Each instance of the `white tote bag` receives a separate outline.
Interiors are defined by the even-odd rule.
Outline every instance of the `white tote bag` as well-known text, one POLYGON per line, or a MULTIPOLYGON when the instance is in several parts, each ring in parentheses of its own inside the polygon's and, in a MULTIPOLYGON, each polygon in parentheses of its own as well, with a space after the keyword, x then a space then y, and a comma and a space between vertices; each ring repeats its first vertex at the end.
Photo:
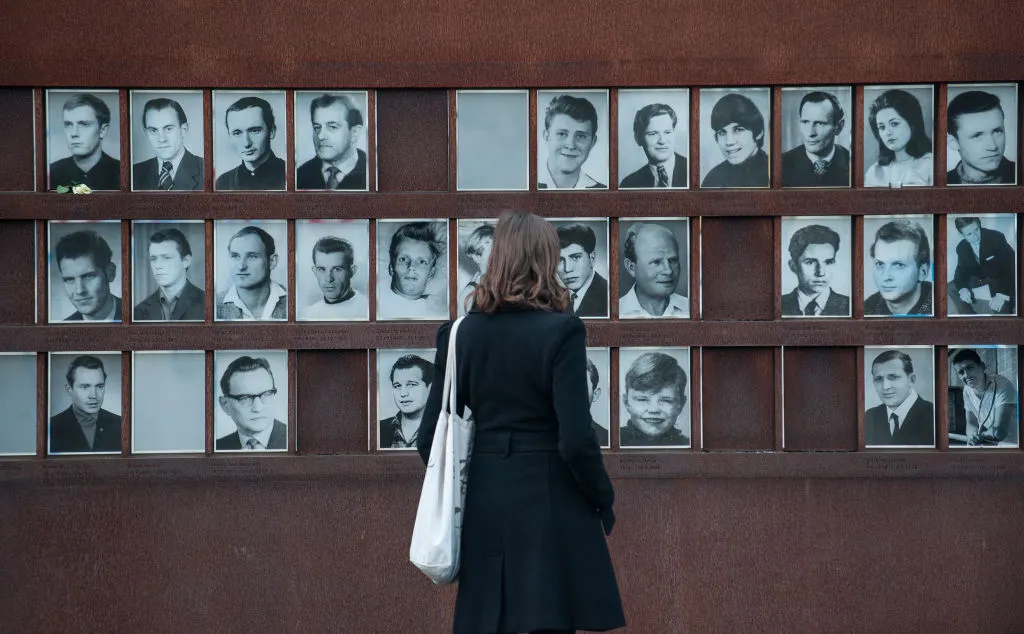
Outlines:
POLYGON ((473 436, 473 422, 469 415, 464 418, 456 415, 456 363, 455 344, 457 331, 463 317, 454 322, 450 332, 442 396, 442 406, 434 435, 414 526, 410 548, 410 560, 436 584, 450 584, 457 578, 459 569, 462 516, 473 436))

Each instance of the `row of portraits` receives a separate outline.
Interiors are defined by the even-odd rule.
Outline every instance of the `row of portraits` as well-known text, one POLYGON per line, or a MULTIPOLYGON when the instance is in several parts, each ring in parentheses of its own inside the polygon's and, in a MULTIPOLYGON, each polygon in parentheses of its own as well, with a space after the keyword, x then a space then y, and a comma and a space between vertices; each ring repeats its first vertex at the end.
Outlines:
MULTIPOLYGON (((611 349, 588 347, 585 375, 592 427, 600 447, 610 448, 612 408, 618 407, 618 446, 624 448, 691 448, 691 349, 683 347, 618 348, 617 404, 611 401, 611 349)), ((287 351, 215 351, 214 355, 214 451, 288 451, 289 393, 287 351)), ((205 451, 205 353, 201 351, 159 351, 132 353, 132 453, 185 453, 205 451)), ((120 352, 50 353, 49 364, 47 453, 121 453, 122 364, 120 352)), ((931 346, 864 347, 865 447, 934 447, 936 430, 934 352, 931 346)), ((1016 346, 951 346, 948 350, 948 430, 950 447, 1018 447, 1018 351, 1016 346)), ((436 371, 434 349, 381 349, 376 354, 376 447, 381 450, 413 450, 432 384, 441 378, 436 371)), ((6 379, 0 388, 6 406, 0 431, 0 454, 35 454, 36 361, 34 353, 2 353, 0 367, 6 379)))
MULTIPOLYGON (((212 91, 213 122, 203 121, 203 91, 129 91, 131 134, 131 190, 204 191, 204 137, 211 129, 215 191, 260 190, 283 191, 286 187, 286 91, 212 91)), ((603 190, 610 183, 610 98, 608 90, 538 90, 537 94, 536 187, 541 190, 603 190)), ((367 191, 367 92, 295 91, 292 127, 296 190, 367 191)), ((618 90, 617 137, 619 189, 690 188, 690 90, 666 89, 618 90)), ((865 86, 863 119, 864 187, 933 186, 934 182, 935 103, 933 85, 865 86)), ((770 88, 708 88, 699 90, 699 159, 701 188, 768 188, 770 171, 772 94, 770 88)), ((527 190, 529 177, 529 91, 472 91, 457 91, 457 185, 459 190, 527 190)), ((851 187, 854 89, 840 86, 782 88, 781 179, 783 187, 851 187)), ((947 185, 1017 184, 1017 84, 948 84, 946 113, 947 185)), ((53 89, 47 91, 47 145, 50 189, 81 182, 96 190, 120 190, 119 90, 76 91, 53 89)))
MULTIPOLYGON (((369 220, 295 221, 295 252, 288 253, 288 221, 217 220, 214 224, 214 321, 286 321, 289 317, 289 266, 294 266, 296 319, 300 321, 367 321, 370 317, 369 295, 375 294, 377 320, 444 320, 450 317, 448 225, 447 220, 377 220, 375 246, 371 249, 369 220), (375 259, 376 280, 370 280, 371 256, 375 259)), ((569 292, 572 312, 583 318, 609 318, 613 275, 618 282, 617 311, 619 319, 690 318, 690 280, 689 219, 619 219, 618 260, 612 268, 608 219, 553 220, 561 244, 557 277, 569 292)), ((132 321, 205 321, 207 305, 206 270, 210 264, 203 221, 133 221, 131 251, 132 321)), ((123 322, 120 221, 54 221, 49 224, 48 312, 50 323, 123 322)), ((783 318, 851 317, 853 220, 849 217, 788 217, 782 219, 781 285, 783 318)), ((933 220, 932 215, 864 217, 864 315, 869 317, 934 315, 933 220)), ((946 217, 948 315, 1017 315, 1016 215, 991 214, 946 217)), ((469 309, 490 257, 495 220, 459 219, 457 225, 455 304, 460 315, 469 309)))

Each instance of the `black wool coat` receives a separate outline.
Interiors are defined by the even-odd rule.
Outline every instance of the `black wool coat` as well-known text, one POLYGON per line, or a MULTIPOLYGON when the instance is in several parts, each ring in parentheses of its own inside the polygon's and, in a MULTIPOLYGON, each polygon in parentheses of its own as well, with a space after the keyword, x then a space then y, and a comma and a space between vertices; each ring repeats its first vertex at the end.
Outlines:
MULTIPOLYGON (((453 628, 455 634, 522 632, 543 629, 609 630, 625 625, 620 597, 602 526, 602 516, 610 521, 614 494, 592 426, 586 375, 585 328, 582 321, 572 314, 537 310, 501 310, 491 315, 471 311, 459 328, 456 345, 458 409, 470 408, 476 426, 467 486, 458 591, 453 628)), ((441 407, 442 375, 432 385, 416 445, 426 463, 441 407)), ((445 369, 451 323, 438 329, 436 368, 445 369)))

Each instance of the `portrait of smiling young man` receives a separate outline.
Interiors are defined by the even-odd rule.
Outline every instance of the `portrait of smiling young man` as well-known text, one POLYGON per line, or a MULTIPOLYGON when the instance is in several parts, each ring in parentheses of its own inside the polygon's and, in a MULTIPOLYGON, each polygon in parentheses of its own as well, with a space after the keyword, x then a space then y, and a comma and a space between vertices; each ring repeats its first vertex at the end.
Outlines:
POLYGON ((538 91, 538 118, 539 135, 537 159, 538 163, 537 184, 538 189, 607 189, 608 159, 607 121, 608 95, 606 91, 581 91, 573 93, 564 92, 538 91))
POLYGON ((429 360, 434 358, 436 352, 432 349, 411 350, 378 350, 378 410, 379 416, 378 449, 414 450, 416 446, 417 435, 431 388, 436 378, 443 380, 443 376, 436 376, 433 362, 429 360))

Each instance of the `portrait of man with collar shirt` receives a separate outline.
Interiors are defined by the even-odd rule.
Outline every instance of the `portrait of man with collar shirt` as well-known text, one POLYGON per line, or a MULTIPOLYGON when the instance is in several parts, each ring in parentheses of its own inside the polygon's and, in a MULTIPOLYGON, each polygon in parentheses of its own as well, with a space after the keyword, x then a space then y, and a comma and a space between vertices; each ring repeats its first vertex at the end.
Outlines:
MULTIPOLYGON (((607 113, 607 92, 590 91, 590 93, 570 94, 555 94, 544 109, 543 123, 538 154, 538 189, 607 189, 607 122, 599 125, 598 109, 591 100, 603 97, 603 112, 607 113), (599 142, 602 151, 598 153, 602 158, 587 163, 599 142), (590 173, 584 172, 584 166, 589 166, 590 173), (603 160, 603 165, 597 164, 603 160)), ((542 92, 537 98, 541 99, 545 96, 542 92)))
POLYGON ((608 317, 609 288, 607 279, 597 271, 602 270, 607 271, 607 220, 589 221, 554 221, 560 244, 560 253, 557 274, 561 283, 569 290, 571 305, 570 310, 579 317, 608 317), (601 258, 598 257, 598 232, 601 232, 601 258))
MULTIPOLYGON (((189 279, 196 257, 202 257, 205 253, 194 253, 190 241, 183 230, 198 235, 197 246, 203 245, 203 226, 201 222, 177 225, 166 223, 134 223, 135 258, 134 289, 137 297, 153 288, 154 284, 148 283, 150 279, 155 283, 156 288, 134 307, 133 321, 203 321, 205 316, 206 293, 189 279)), ((205 276, 201 264, 192 277, 200 284, 204 284, 205 276)))
MULTIPOLYGON (((222 251, 217 253, 217 261, 224 264, 217 266, 218 286, 225 284, 226 290, 217 292, 215 316, 217 321, 249 320, 282 321, 287 319, 287 291, 284 285, 272 278, 280 261, 275 238, 269 231, 278 232, 281 244, 286 244, 287 221, 268 221, 259 226, 231 221, 216 221, 217 231, 224 234, 243 224, 228 240, 222 251)), ((283 279, 287 279, 287 263, 277 274, 283 279)), ((220 239, 215 241, 220 245, 220 239)))
POLYGON ((382 416, 379 422, 378 444, 380 449, 415 449, 417 436, 430 391, 435 378, 435 368, 433 363, 426 359, 434 357, 434 350, 379 350, 378 355, 378 395, 378 408, 382 416), (390 391, 390 399, 386 396, 390 391))
POLYGON ((865 249, 865 294, 872 293, 864 299, 864 316, 906 316, 929 317, 934 314, 933 302, 932 267, 930 240, 932 215, 918 217, 890 219, 873 216, 864 220, 865 249))
POLYGON ((866 347, 864 351, 866 372, 865 399, 868 408, 865 414, 865 443, 867 447, 902 446, 935 446, 935 409, 933 403, 924 398, 931 394, 934 382, 932 352, 932 347, 917 347, 906 350, 866 347), (927 394, 921 394, 919 390, 926 390, 927 394))
MULTIPOLYGON (((265 97, 250 95, 235 99, 224 111, 224 128, 215 125, 215 170, 217 174, 215 191, 246 190, 284 190, 286 163, 274 151, 272 143, 277 137, 277 118, 269 99, 279 102, 278 112, 284 114, 284 93, 265 93, 265 97)), ((214 91, 214 110, 219 113, 219 106, 223 101, 235 97, 230 92, 214 91)), ((283 140, 278 142, 282 150, 284 146, 283 140)))
POLYGON ((296 92, 296 113, 307 111, 306 101, 310 115, 310 128, 300 127, 299 121, 300 117, 296 117, 295 161, 298 166, 296 170, 296 190, 343 190, 364 191, 368 189, 367 168, 367 153, 358 146, 365 141, 364 129, 365 93, 361 94, 362 105, 357 105, 354 95, 331 93, 320 94, 310 99, 312 93, 296 92), (306 159, 312 153, 312 158, 306 159))
POLYGON ((120 286, 119 266, 120 256, 120 229, 118 221, 101 221, 85 223, 50 223, 50 240, 58 239, 50 257, 50 322, 122 322, 122 302, 116 291, 120 286), (84 225, 91 228, 73 230, 84 225), (74 312, 67 313, 72 307, 74 312))
MULTIPOLYGON (((178 99, 191 98, 190 106, 198 105, 195 124, 198 137, 196 146, 201 153, 203 144, 202 93, 174 95, 177 99, 164 96, 147 99, 141 107, 140 121, 148 151, 141 149, 142 143, 133 136, 133 159, 151 153, 151 157, 134 163, 132 171, 132 189, 136 191, 154 190, 159 191, 202 191, 205 187, 203 158, 191 152, 185 145, 193 128, 182 104, 178 99)), ((140 110, 134 107, 134 102, 153 94, 132 91, 133 114, 140 110)))
POLYGON ((102 90, 72 93, 59 90, 48 90, 47 97, 49 116, 48 134, 49 176, 49 189, 83 184, 94 190, 120 190, 120 169, 119 98, 116 90, 102 90))
POLYGON ((619 299, 619 317, 624 319, 637 318, 688 318, 690 314, 689 299, 678 291, 685 289, 688 282, 688 220, 655 219, 621 223, 620 230, 622 265, 619 270, 625 272, 621 279, 620 289, 629 288, 619 299))
POLYGON ((947 134, 949 161, 958 160, 947 173, 947 185, 1016 185, 1018 181, 1016 162, 1006 155, 1016 158, 1017 144, 1016 124, 1017 110, 1017 90, 1014 84, 972 86, 950 86, 948 90, 947 123, 947 134))
MULTIPOLYGON (((620 170, 624 167, 624 154, 633 143, 641 149, 646 163, 625 176, 620 182, 619 189, 679 188, 684 189, 688 187, 689 171, 688 161, 679 151, 687 152, 688 128, 685 119, 680 126, 680 117, 671 105, 664 103, 650 103, 636 110, 633 120, 631 140, 623 137, 621 125, 619 138, 620 170)), ((633 92, 648 94, 652 91, 621 91, 619 95, 620 111, 633 92)))
POLYGON ((782 316, 787 317, 849 317, 851 313, 850 297, 834 288, 837 281, 846 291, 850 287, 849 219, 835 218, 817 218, 810 220, 795 218, 783 218, 783 236, 795 226, 799 226, 791 235, 788 245, 788 258, 783 255, 783 289, 794 276, 797 285, 791 291, 782 295, 782 316), (844 233, 842 237, 837 229, 844 233))
POLYGON ((849 148, 842 145, 840 141, 849 145, 850 132, 847 128, 846 111, 850 109, 851 93, 850 88, 833 88, 826 90, 783 89, 783 128, 782 187, 849 187, 851 183, 851 162, 849 148))
POLYGON ((219 372, 220 364, 230 358, 219 379, 220 394, 218 398, 220 409, 218 413, 215 447, 215 451, 286 451, 288 447, 287 420, 287 351, 262 351, 257 354, 242 354, 226 351, 218 351, 215 355, 215 366, 219 372), (277 373, 281 378, 280 385, 275 376, 274 367, 280 368, 277 373), (229 427, 235 428, 230 433, 222 434, 229 427), (220 414, 225 414, 230 421, 229 425, 220 414), (278 420, 279 412, 285 421, 278 420))

